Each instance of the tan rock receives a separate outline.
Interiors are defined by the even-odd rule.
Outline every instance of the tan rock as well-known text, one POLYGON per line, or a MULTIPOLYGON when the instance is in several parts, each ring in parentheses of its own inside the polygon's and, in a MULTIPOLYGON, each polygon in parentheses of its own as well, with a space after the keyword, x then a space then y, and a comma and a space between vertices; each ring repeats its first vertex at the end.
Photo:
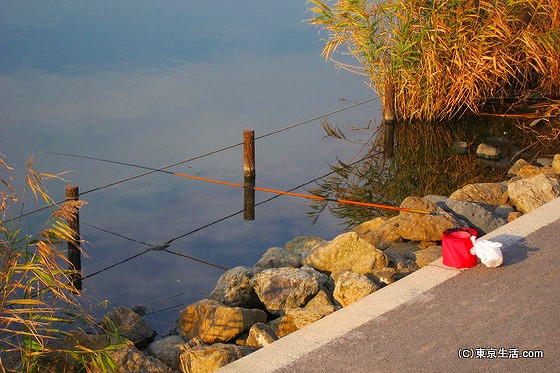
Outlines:
POLYGON ((442 246, 430 246, 430 247, 412 252, 407 253, 407 257, 415 261, 418 267, 421 268, 428 265, 434 261, 442 256, 442 246))
POLYGON ((510 168, 508 171, 507 175, 510 177, 515 176, 517 176, 521 168, 529 164, 523 159, 518 159, 510 168))
POLYGON ((379 288, 374 282, 364 275, 349 271, 343 271, 332 274, 335 279, 335 288, 333 294, 334 299, 343 307, 347 306, 378 290, 379 288))
POLYGON ((560 154, 555 154, 553 160, 552 165, 552 169, 555 174, 560 175, 560 154))
POLYGON ((289 252, 301 255, 302 256, 306 254, 316 245, 324 240, 322 238, 311 236, 296 236, 285 245, 285 249, 289 252))
POLYGON ((264 323, 256 323, 250 328, 246 344, 247 346, 262 347, 272 343, 278 339, 278 337, 269 325, 264 323))
POLYGON ((303 260, 303 263, 321 271, 332 272, 343 270, 350 270, 357 273, 372 273, 374 270, 386 267, 388 263, 387 257, 382 252, 366 241, 360 238, 356 232, 349 232, 340 235, 331 241, 325 242, 316 246, 303 260))
POLYGON ((352 231, 357 233, 361 238, 369 232, 375 229, 384 224, 387 220, 387 218, 383 217, 377 217, 373 219, 362 223, 355 227, 352 231))
POLYGON ((191 349, 181 354, 180 358, 181 366, 181 372, 186 373, 210 373, 232 362, 257 350, 257 347, 243 346, 238 346, 230 344, 217 343, 212 345, 202 345, 191 349))
POLYGON ((519 170, 518 175, 522 178, 527 178, 532 177, 539 174, 542 174, 543 172, 540 167, 539 167, 532 165, 526 165, 519 170))
POLYGON ((560 182, 556 179, 549 178, 542 173, 529 178, 527 178, 512 182, 508 184, 508 192, 510 199, 515 206, 517 210, 526 213, 531 211, 560 196, 560 182))
POLYGON ((379 250, 383 251, 397 244, 401 243, 403 239, 400 234, 399 229, 399 217, 397 216, 387 220, 382 224, 371 230, 365 233, 362 237, 363 239, 371 244, 379 250))
POLYGON ((438 215, 433 215, 401 211, 398 217, 399 233, 404 239, 412 241, 436 241, 441 240, 442 232, 448 229, 461 225, 455 218, 432 202, 418 197, 408 197, 401 203, 401 207, 417 210, 428 211, 434 211, 438 215))
POLYGON ((450 197, 452 199, 492 205, 500 205, 504 189, 500 183, 476 183, 474 184, 469 184, 451 194, 450 197))
POLYGON ((237 307, 228 307, 216 301, 208 299, 203 299, 186 307, 180 313, 178 321, 178 330, 183 339, 187 341, 197 337, 205 343, 227 342, 243 332, 249 330, 252 325, 258 322, 264 322, 268 319, 265 312, 259 309, 248 309, 237 307))

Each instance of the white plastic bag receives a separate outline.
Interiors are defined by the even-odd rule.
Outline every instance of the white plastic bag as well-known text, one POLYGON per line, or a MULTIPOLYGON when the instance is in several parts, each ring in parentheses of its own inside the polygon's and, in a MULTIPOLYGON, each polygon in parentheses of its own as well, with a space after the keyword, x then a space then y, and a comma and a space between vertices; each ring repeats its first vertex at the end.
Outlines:
POLYGON ((501 265, 503 261, 503 256, 501 250, 502 244, 498 242, 494 242, 486 240, 476 240, 473 246, 470 251, 472 255, 476 255, 480 260, 480 261, 488 267, 497 267, 501 265))

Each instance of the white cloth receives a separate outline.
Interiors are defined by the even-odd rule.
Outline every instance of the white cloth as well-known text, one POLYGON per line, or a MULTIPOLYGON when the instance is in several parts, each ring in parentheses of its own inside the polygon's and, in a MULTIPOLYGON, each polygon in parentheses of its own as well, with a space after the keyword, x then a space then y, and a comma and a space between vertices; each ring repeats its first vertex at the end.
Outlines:
POLYGON ((498 242, 494 242, 486 240, 476 240, 473 246, 470 251, 472 255, 476 255, 480 260, 480 261, 488 267, 496 267, 500 266, 503 262, 503 256, 501 250, 502 244, 498 242))

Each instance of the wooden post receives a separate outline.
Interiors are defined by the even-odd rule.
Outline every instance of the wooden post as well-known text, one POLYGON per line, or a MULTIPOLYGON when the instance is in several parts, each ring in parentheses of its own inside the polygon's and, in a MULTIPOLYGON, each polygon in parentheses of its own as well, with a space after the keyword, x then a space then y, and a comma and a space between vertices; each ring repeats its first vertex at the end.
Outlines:
POLYGON ((245 129, 243 133, 243 140, 244 148, 243 146, 244 162, 244 173, 245 177, 255 177, 255 155, 254 130, 250 129, 245 129))
POLYGON ((255 147, 254 130, 250 129, 245 129, 243 133, 243 141, 244 147, 243 146, 244 165, 244 220, 255 220, 255 182, 256 178, 255 165, 255 147))
POLYGON ((387 158, 392 158, 393 154, 394 142, 395 113, 394 92, 394 86, 392 82, 385 83, 383 101, 383 123, 384 129, 383 133, 384 139, 384 152, 387 158))
MULTIPOLYGON (((78 291, 82 291, 81 261, 81 252, 79 244, 80 240, 79 215, 78 209, 76 209, 76 214, 67 218, 68 227, 72 230, 73 237, 73 241, 69 241, 67 242, 69 269, 77 272, 70 276, 74 286, 78 291)), ((68 185, 65 190, 66 194, 66 201, 77 201, 79 197, 78 186, 72 185, 68 185)))

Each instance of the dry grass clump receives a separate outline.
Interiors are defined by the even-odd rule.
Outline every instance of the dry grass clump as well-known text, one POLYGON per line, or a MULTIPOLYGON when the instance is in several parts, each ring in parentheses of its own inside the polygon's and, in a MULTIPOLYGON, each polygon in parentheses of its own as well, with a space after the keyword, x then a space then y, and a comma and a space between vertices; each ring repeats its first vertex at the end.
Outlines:
POLYGON ((342 0, 334 1, 310 0, 315 6, 311 9, 315 16, 310 22, 323 28, 329 34, 322 53, 332 60, 335 53, 351 56, 355 61, 334 60, 339 66, 369 77, 374 89, 381 95, 389 82, 395 86, 395 109, 398 120, 435 120, 454 117, 466 112, 477 112, 490 99, 504 100, 513 98, 520 101, 529 97, 544 99, 558 99, 560 95, 560 2, 556 0, 381 0, 377 2, 362 0, 342 0))
MULTIPOLYGON (((68 263, 63 248, 70 239, 76 244, 73 232, 64 220, 69 214, 75 213, 80 206, 74 205, 64 207, 53 215, 37 235, 26 235, 12 222, 4 221, 5 211, 10 202, 18 201, 12 183, 11 173, 13 169, 0 158, 0 181, 3 187, 0 191, 0 269, 0 372, 44 372, 48 371, 67 372, 102 372, 115 371, 117 367, 108 352, 120 345, 106 347, 96 350, 83 346, 75 336, 77 330, 90 330, 97 325, 87 311, 82 308, 75 296, 77 291, 70 278, 76 272, 68 269, 68 263)), ((32 160, 27 165, 26 189, 31 190, 36 197, 42 197, 50 206, 52 202, 43 182, 46 178, 57 177, 32 171, 32 160)))

